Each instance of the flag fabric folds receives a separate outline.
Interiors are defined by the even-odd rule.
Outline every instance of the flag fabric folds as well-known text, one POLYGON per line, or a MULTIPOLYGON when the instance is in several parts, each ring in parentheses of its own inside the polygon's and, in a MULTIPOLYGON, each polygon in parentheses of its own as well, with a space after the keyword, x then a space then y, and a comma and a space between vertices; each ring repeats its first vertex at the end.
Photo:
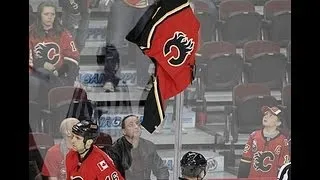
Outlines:
POLYGON ((144 109, 144 116, 141 125, 152 134, 155 129, 162 121, 164 117, 164 101, 178 94, 187 88, 193 80, 193 71, 195 68, 195 54, 198 48, 198 35, 200 24, 193 12, 191 8, 188 0, 158 0, 150 6, 138 22, 134 28, 130 31, 126 37, 127 40, 137 45, 141 49, 144 54, 148 56, 155 65, 155 73, 153 77, 153 87, 147 97, 144 109))

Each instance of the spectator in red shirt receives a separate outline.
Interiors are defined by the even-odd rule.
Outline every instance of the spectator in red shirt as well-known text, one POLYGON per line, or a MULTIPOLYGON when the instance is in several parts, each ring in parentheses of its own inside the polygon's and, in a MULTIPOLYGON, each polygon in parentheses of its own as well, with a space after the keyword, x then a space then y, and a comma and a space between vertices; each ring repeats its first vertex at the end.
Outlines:
POLYGON ((63 138, 61 142, 60 143, 55 145, 48 150, 45 157, 44 162, 42 169, 42 175, 48 177, 48 180, 64 180, 66 179, 65 158, 67 153, 72 147, 71 143, 72 131, 72 127, 79 122, 79 120, 74 118, 67 118, 62 121, 60 127, 60 132, 63 138))
POLYGON ((249 135, 249 138, 244 148, 238 171, 238 178, 247 178, 258 179, 262 178, 272 180, 272 179, 276 180, 277 178, 278 171, 282 165, 289 162, 290 158, 287 138, 281 132, 278 128, 281 124, 280 118, 282 111, 276 106, 271 107, 263 106, 262 108, 263 118, 262 120, 263 128, 255 131, 249 135))
POLYGON ((57 17, 57 9, 55 3, 49 1, 41 2, 38 7, 35 21, 29 28, 29 74, 35 78, 29 78, 33 81, 40 81, 29 84, 39 84, 41 85, 29 87, 31 91, 39 92, 38 97, 34 99, 42 105, 47 105, 47 92, 52 88, 62 86, 73 86, 78 75, 79 69, 78 63, 80 56, 72 36, 68 30, 62 27, 58 18, 57 17))

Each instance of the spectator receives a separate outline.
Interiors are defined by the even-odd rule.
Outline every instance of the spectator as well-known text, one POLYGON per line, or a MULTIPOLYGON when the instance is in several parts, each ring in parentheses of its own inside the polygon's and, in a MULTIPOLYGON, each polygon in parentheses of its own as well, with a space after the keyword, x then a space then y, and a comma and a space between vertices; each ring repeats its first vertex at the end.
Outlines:
MULTIPOLYGON (((110 9, 110 15, 108 19, 107 34, 107 43, 113 44, 118 49, 120 56, 120 65, 127 65, 126 61, 130 60, 131 62, 136 61, 135 65, 137 69, 137 85, 139 89, 150 90, 152 85, 150 80, 150 76, 148 72, 149 66, 152 61, 146 56, 142 52, 138 47, 125 39, 125 37, 129 32, 136 24, 140 18, 144 13, 148 7, 154 0, 145 0, 135 1, 135 3, 129 3, 132 1, 124 0, 116 0, 111 2, 110 9), (127 45, 129 46, 128 55, 127 57, 125 51, 127 45)), ((105 90, 108 91, 109 86, 111 89, 116 85, 113 82, 106 81, 105 90)))
MULTIPOLYGON (((41 2, 37 9, 36 21, 29 27, 29 71, 30 75, 36 77, 32 79, 35 81, 39 80, 42 85, 36 86, 32 86, 30 89, 40 87, 43 89, 39 90, 40 98, 45 104, 47 97, 47 93, 51 88, 61 86, 73 86, 79 71, 78 61, 79 59, 79 54, 72 37, 68 30, 64 29, 56 16, 57 9, 54 3, 50 1, 41 2)), ((30 83, 33 84, 40 84, 38 83, 30 83)))
POLYGON ((71 142, 73 148, 67 154, 66 158, 66 162, 67 180, 79 179, 92 180, 102 180, 111 179, 124 180, 124 179, 116 168, 114 164, 112 159, 104 152, 95 145, 93 144, 98 136, 98 125, 89 120, 85 120, 80 122, 73 126, 72 131, 72 135, 71 142))
POLYGON ((244 148, 242 156, 239 167, 238 178, 255 178, 259 177, 272 178, 276 179, 278 173, 278 169, 284 164, 289 162, 290 158, 288 146, 288 141, 286 137, 280 132, 278 128, 281 124, 280 118, 282 111, 276 106, 271 107, 263 106, 261 110, 264 116, 262 120, 263 128, 259 130, 257 130, 250 134, 249 138, 244 148))
POLYGON ((75 43, 77 47, 79 52, 81 52, 85 46, 86 39, 88 38, 89 21, 91 8, 96 5, 96 0, 59 0, 59 4, 62 8, 62 22, 63 26, 67 28, 71 33, 75 40, 75 43))
POLYGON ((129 115, 124 117, 121 124, 123 136, 116 141, 111 148, 105 150, 114 159, 115 163, 120 171, 127 180, 135 180, 150 179, 151 171, 156 177, 159 180, 169 179, 169 172, 167 167, 164 162, 158 154, 156 150, 156 146, 151 142, 147 140, 140 137, 141 133, 141 127, 139 118, 135 115, 129 115))
POLYGON ((196 152, 192 152, 190 151, 185 154, 184 155, 180 161, 181 173, 182 177, 179 177, 179 180, 202 180, 206 175, 207 160, 206 160, 202 154, 196 152))
POLYGON ((119 53, 117 49, 114 45, 110 44, 106 44, 105 48, 104 46, 102 52, 102 53, 104 56, 104 64, 105 82, 103 88, 105 91, 106 92, 114 92, 116 87, 118 84, 120 80, 120 78, 116 76, 116 74, 119 69, 119 65, 120 61, 119 57, 119 53))
POLYGON ((72 127, 79 122, 79 120, 74 118, 67 118, 62 121, 60 125, 60 132, 63 138, 61 142, 57 144, 50 148, 46 154, 44 161, 44 163, 42 169, 42 174, 44 177, 48 177, 48 180, 65 180, 66 178, 65 158, 67 153, 72 147, 71 141, 72 135, 72 127))

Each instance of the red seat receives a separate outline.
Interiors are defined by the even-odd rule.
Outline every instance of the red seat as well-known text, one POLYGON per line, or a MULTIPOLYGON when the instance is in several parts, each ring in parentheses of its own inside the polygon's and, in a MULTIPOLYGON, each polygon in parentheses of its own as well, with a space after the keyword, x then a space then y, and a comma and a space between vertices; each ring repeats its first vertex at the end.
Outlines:
POLYGON ((261 39, 261 34, 260 34, 262 22, 262 17, 259 13, 255 12, 255 8, 252 2, 245 0, 228 0, 220 2, 219 13, 219 17, 220 23, 218 32, 220 41, 227 41, 233 43, 237 45, 237 47, 242 47, 244 43, 248 41, 253 40, 261 39))
POLYGON ((286 69, 287 59, 285 55, 280 52, 280 45, 275 42, 264 40, 256 40, 247 42, 244 46, 244 56, 245 66, 244 70, 245 78, 245 82, 250 83, 261 83, 267 86, 272 89, 276 89, 281 90, 284 84, 286 84, 285 77, 286 73, 286 69))
POLYGON ((289 41, 291 41, 291 1, 287 0, 270 0, 265 3, 264 8, 264 22, 265 20, 266 24, 264 27, 264 31, 265 39, 266 39, 280 43, 281 47, 286 47, 289 41))
POLYGON ((241 84, 235 87, 232 94, 233 104, 231 107, 226 107, 226 109, 229 109, 229 113, 226 117, 226 123, 225 127, 228 128, 225 132, 225 138, 229 138, 229 132, 230 132, 232 139, 230 147, 230 153, 227 157, 226 161, 234 166, 235 162, 235 143, 237 143, 240 134, 248 135, 254 131, 262 127, 262 117, 263 115, 261 111, 262 106, 272 106, 279 105, 275 97, 271 96, 271 90, 266 86, 261 84, 253 83, 248 84, 241 84))
POLYGON ((197 59, 197 63, 201 68, 201 75, 202 81, 200 81, 202 87, 204 91, 232 91, 233 87, 241 83, 241 79, 243 70, 243 60, 241 56, 236 53, 236 46, 228 42, 219 41, 217 42, 207 42, 200 48, 199 53, 202 56, 197 59))
POLYGON ((100 149, 104 150, 107 146, 111 146, 112 144, 112 139, 110 135, 105 133, 100 132, 95 142, 95 146, 96 144, 100 149))
POLYGON ((48 115, 46 119, 47 121, 42 123, 46 126, 48 126, 49 131, 47 132, 56 137, 60 137, 61 135, 59 132, 59 127, 62 120, 69 117, 73 117, 79 119, 80 121, 84 119, 91 119, 93 112, 93 106, 90 100, 88 100, 86 91, 81 88, 69 86, 64 86, 62 87, 58 87, 51 89, 48 94, 48 115))
POLYGON ((282 100, 282 105, 285 106, 284 126, 287 130, 291 131, 291 84, 289 84, 285 86, 282 90, 281 96, 282 100))

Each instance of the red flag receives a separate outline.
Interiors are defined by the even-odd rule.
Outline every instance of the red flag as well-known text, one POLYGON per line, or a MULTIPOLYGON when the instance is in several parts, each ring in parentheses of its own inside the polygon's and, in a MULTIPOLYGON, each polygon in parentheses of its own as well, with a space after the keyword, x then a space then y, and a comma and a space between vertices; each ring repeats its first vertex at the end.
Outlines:
POLYGON ((155 65, 155 76, 153 79, 154 85, 149 93, 145 104, 144 113, 144 119, 141 124, 151 133, 155 130, 156 126, 160 124, 164 117, 163 101, 176 95, 186 89, 193 79, 193 71, 195 63, 195 54, 198 47, 198 35, 200 24, 193 12, 191 8, 188 0, 159 0, 149 7, 145 13, 140 19, 136 25, 129 33, 126 37, 126 39, 138 45, 145 55, 149 56, 155 65))

